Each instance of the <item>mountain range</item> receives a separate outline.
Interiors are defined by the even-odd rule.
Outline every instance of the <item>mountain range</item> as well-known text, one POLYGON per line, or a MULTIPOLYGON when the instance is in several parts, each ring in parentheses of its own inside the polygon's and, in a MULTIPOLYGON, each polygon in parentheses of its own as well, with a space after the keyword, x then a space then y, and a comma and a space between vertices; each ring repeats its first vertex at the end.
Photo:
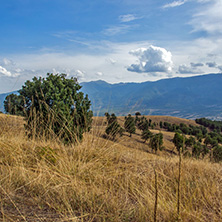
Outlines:
POLYGON ((124 83, 112 84, 102 81, 98 81, 82 83, 82 91, 88 94, 90 99, 92 102, 92 108, 95 115, 103 115, 105 111, 114 112, 118 115, 125 115, 129 113, 133 114, 137 111, 145 115, 167 115, 193 119, 200 117, 207 117, 213 119, 218 119, 222 118, 222 74, 209 74, 207 75, 195 76, 193 77, 164 79, 153 82, 149 81, 140 83, 124 83))
MULTIPOLYGON (((149 81, 140 83, 126 83, 110 84, 102 80, 89 82, 85 82, 81 83, 82 87, 82 92, 88 94, 92 104, 92 109, 95 115, 102 115, 106 112, 114 113, 119 116, 128 114, 129 113, 133 114, 138 111, 144 115, 165 115, 174 116, 191 119, 202 117, 206 117, 212 119, 222 119, 222 74, 207 74, 209 75, 193 76, 193 77, 164 79, 153 82, 149 81)), ((0 94, 0 110, 3 111, 3 102, 8 93, 6 94, 0 94)))

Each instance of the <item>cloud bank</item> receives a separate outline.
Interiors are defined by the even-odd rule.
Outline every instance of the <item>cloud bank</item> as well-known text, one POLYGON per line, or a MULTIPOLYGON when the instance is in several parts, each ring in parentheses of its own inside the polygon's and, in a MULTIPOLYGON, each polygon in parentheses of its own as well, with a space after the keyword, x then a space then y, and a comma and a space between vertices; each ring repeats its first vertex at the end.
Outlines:
POLYGON ((159 72, 166 72, 168 73, 172 71, 173 64, 172 59, 172 53, 163 48, 151 45, 147 48, 140 48, 136 50, 131 50, 129 53, 134 56, 138 57, 139 61, 139 63, 135 64, 133 64, 127 68, 128 71, 140 73, 159 72))

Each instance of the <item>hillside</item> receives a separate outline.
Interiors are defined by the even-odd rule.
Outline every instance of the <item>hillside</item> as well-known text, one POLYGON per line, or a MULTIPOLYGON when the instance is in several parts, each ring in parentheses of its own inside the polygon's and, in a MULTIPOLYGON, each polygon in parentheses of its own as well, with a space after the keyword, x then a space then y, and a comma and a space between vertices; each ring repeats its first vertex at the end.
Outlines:
POLYGON ((82 83, 83 87, 83 92, 88 94, 92 102, 92 108, 95 114, 102 115, 107 111, 116 113, 118 115, 127 115, 129 112, 133 114, 138 111, 145 115, 163 115, 174 116, 193 119, 204 116, 210 118, 222 118, 221 109, 222 111, 222 90, 221 86, 222 82, 222 74, 211 74, 185 78, 177 78, 165 79, 154 82, 132 83, 109 84, 103 81, 87 82, 89 83, 82 83))
MULTIPOLYGON (((175 221, 177 216, 178 156, 172 153, 152 153, 148 145, 143 143, 139 136, 139 132, 131 138, 126 133, 115 141, 111 141, 103 138, 105 123, 103 116, 94 118, 92 132, 85 134, 83 142, 74 146, 65 146, 58 141, 30 140, 25 135, 23 125, 23 119, 19 117, 0 114, 0 170, 1 176, 0 185, 1 205, 0 216, 3 221, 104 221, 133 221, 137 222, 146 221, 153 221, 156 190, 154 168, 158 177, 157 183, 158 191, 157 214, 157 221, 175 221)), ((222 217, 220 210, 222 206, 221 164, 211 163, 207 159, 197 160, 190 158, 182 158, 182 164, 180 197, 181 195, 180 214, 183 222, 210 221, 214 222, 221 221, 222 217)), ((193 121, 170 117, 158 117, 151 118, 174 123, 183 122, 196 125, 193 121)), ((172 136, 170 132, 163 132, 166 149, 171 149, 172 144, 171 140, 172 136)), ((119 117, 119 122, 123 122, 123 117, 119 117)))

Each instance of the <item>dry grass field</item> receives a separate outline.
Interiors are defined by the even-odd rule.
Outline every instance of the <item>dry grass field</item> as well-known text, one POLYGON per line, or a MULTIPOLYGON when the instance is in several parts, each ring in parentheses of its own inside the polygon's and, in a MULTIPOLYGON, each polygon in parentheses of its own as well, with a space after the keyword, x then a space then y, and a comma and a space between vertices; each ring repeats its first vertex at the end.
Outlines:
MULTIPOLYGON (((172 142, 173 133, 163 131, 165 151, 161 153, 153 154, 147 143, 145 145, 140 137, 140 130, 130 137, 126 133, 115 141, 111 141, 103 138, 105 127, 105 118, 95 116, 92 131, 84 135, 84 139, 82 143, 71 146, 65 146, 58 141, 31 140, 27 138, 24 131, 22 118, 0 114, 0 121, 0 217, 0 221, 31 221, 35 222, 46 221, 70 221, 77 222, 84 221, 140 222, 155 221, 154 210, 156 205, 156 221, 215 222, 222 221, 222 165, 218 163, 212 163, 207 160, 197 160, 190 158, 182 158, 181 164, 180 197, 180 216, 177 215, 178 193, 179 160, 178 155, 167 152, 174 149, 172 142)), ((152 116, 153 121, 183 121, 190 124, 196 124, 192 121, 169 117, 152 116)), ((124 120, 122 116, 119 121, 122 125, 124 120)), ((158 133, 159 129, 152 130, 158 133)))

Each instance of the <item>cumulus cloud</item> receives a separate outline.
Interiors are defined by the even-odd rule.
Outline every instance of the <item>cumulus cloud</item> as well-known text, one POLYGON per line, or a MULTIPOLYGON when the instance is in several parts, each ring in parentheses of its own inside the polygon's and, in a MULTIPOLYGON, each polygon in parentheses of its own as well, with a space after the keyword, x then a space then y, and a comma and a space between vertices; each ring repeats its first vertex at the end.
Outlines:
POLYGON ((135 64, 133 64, 127 68, 128 71, 141 73, 156 72, 171 72, 173 67, 172 56, 171 52, 170 52, 163 48, 150 45, 148 48, 140 48, 136 50, 131 50, 129 53, 134 56, 138 57, 139 61, 139 63, 135 64))
POLYGON ((129 22, 135 20, 140 18, 137 18, 136 16, 132 14, 128 14, 126 15, 120 15, 119 18, 120 22, 124 23, 129 22))
POLYGON ((171 8, 180 6, 184 4, 184 2, 185 4, 187 0, 182 0, 178 1, 175 1, 171 3, 166 4, 161 8, 165 8, 163 9, 167 8, 171 8))

